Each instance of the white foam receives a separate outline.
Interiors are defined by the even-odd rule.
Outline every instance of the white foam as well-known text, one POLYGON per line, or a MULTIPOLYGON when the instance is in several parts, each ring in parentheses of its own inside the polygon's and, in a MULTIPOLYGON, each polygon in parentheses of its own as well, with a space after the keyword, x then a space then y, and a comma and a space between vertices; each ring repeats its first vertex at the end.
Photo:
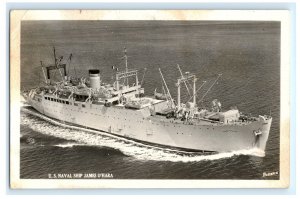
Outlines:
POLYGON ((84 144, 70 143, 63 143, 65 144, 60 144, 54 145, 54 146, 62 148, 72 148, 73 146, 77 146, 84 145, 84 144))
POLYGON ((21 124, 29 126, 32 129, 43 134, 49 135, 68 140, 76 141, 76 143, 71 143, 55 145, 59 147, 72 147, 75 145, 86 145, 113 148, 119 150, 126 155, 142 160, 170 161, 175 162, 189 162, 198 161, 215 160, 225 158, 229 158, 238 155, 247 155, 263 157, 265 152, 256 148, 216 154, 205 155, 194 152, 185 152, 152 146, 125 139, 103 132, 76 127, 64 124, 51 119, 45 116, 30 110, 24 108, 23 112, 28 113, 26 114, 21 114, 21 124), (28 114, 30 114, 46 120, 46 122, 33 117, 28 117, 28 114))

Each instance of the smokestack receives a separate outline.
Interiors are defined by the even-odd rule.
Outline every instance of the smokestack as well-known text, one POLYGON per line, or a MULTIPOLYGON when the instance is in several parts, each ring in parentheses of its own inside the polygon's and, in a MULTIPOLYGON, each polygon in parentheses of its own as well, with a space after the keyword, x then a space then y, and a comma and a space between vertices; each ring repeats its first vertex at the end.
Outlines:
POLYGON ((93 69, 89 70, 90 85, 92 89, 99 89, 100 87, 100 70, 96 69, 93 69))

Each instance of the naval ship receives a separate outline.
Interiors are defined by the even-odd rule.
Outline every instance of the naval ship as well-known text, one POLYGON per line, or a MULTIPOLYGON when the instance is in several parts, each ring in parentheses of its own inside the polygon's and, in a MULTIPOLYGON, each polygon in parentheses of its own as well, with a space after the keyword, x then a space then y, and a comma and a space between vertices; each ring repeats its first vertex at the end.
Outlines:
MULTIPOLYGON (((159 93, 155 90, 153 96, 145 96, 143 87, 138 78, 138 70, 128 68, 128 59, 126 47, 124 51, 125 70, 120 71, 112 65, 114 72, 114 83, 110 84, 103 82, 101 78, 100 70, 96 69, 88 70, 88 78, 67 76, 67 64, 62 62, 63 57, 57 58, 54 47, 54 65, 44 65, 41 61, 41 66, 45 81, 44 85, 22 93, 28 104, 32 106, 35 110, 44 115, 62 122, 111 134, 144 143, 190 151, 210 152, 215 153, 257 148, 264 152, 268 138, 272 119, 271 115, 260 115, 255 117, 243 114, 236 108, 228 110, 222 110, 221 103, 216 99, 212 101, 210 108, 197 107, 196 95, 204 83, 196 90, 196 83, 197 79, 194 73, 182 73, 179 65, 180 76, 175 84, 177 88, 177 100, 173 100, 161 70, 157 70, 162 79, 163 87, 163 92, 159 93), (189 92, 190 96, 186 103, 181 101, 181 89, 183 84, 189 92), (60 72, 61 80, 53 81, 50 76, 52 70, 60 72), (129 80, 135 82, 130 85, 129 80)), ((68 59, 71 61, 72 53, 68 59)), ((214 83, 221 75, 220 73, 214 83)))

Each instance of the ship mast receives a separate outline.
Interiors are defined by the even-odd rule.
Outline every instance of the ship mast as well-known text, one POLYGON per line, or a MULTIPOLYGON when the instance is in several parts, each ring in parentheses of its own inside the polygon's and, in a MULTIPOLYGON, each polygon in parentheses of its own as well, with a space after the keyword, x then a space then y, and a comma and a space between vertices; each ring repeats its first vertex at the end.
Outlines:
POLYGON ((194 92, 193 96, 192 96, 186 101, 188 102, 189 101, 196 96, 197 92, 203 87, 206 82, 207 81, 203 81, 203 82, 199 88, 194 92))
POLYGON ((117 72, 116 75, 116 90, 120 90, 120 80, 122 79, 126 80, 127 84, 128 88, 129 86, 128 81, 128 77, 135 76, 135 86, 138 93, 139 89, 139 85, 138 76, 138 71, 136 70, 128 70, 128 59, 126 47, 124 47, 124 56, 120 59, 125 59, 125 71, 121 72, 117 72))
POLYGON ((178 107, 182 106, 181 105, 181 83, 185 83, 185 84, 187 87, 186 82, 192 80, 193 82, 193 96, 190 98, 193 98, 193 104, 196 105, 196 82, 197 80, 195 75, 193 74, 191 74, 189 73, 187 71, 185 76, 182 75, 180 78, 177 79, 177 85, 176 83, 178 91, 177 96, 178 99, 177 100, 178 107))
POLYGON ((56 53, 55 48, 53 45, 54 58, 56 70, 57 68, 64 83, 64 79, 61 72, 59 67, 58 66, 58 60, 56 56, 56 53))
MULTIPOLYGON (((190 97, 191 97, 191 95, 189 89, 187 85, 187 82, 184 81, 185 86, 190 97)), ((183 76, 183 74, 181 69, 178 63, 177 65, 178 69, 181 75, 182 78, 183 76)), ((189 86, 190 86, 190 85, 189 84, 189 86)))
POLYGON ((43 63, 44 62, 40 61, 43 73, 44 79, 45 79, 45 83, 48 84, 48 83, 45 72, 44 68, 43 63))
MULTIPOLYGON (((128 70, 128 62, 127 51, 126 47, 124 47, 124 51, 125 65, 125 71, 127 74, 128 70)), ((127 87, 128 85, 128 76, 126 79, 127 87)))
POLYGON ((166 83, 160 68, 159 67, 159 71, 161 75, 163 81, 167 90, 167 92, 171 101, 172 108, 176 106, 175 105, 173 99, 174 98, 172 98, 166 83))

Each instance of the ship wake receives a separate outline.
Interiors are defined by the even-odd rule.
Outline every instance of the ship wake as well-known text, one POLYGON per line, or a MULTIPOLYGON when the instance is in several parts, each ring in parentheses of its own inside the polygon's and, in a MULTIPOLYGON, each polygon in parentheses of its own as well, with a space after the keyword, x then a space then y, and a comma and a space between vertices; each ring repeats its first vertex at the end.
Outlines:
POLYGON ((88 146, 106 147, 113 148, 120 151, 124 154, 128 156, 134 157, 140 160, 168 161, 177 162, 187 162, 206 161, 222 159, 240 155, 255 156, 264 157, 264 151, 255 148, 253 149, 242 150, 230 152, 210 154, 205 154, 198 152, 188 152, 154 146, 141 143, 116 136, 103 132, 70 125, 62 123, 47 117, 32 110, 22 107, 21 112, 21 125, 27 126, 33 130, 40 133, 64 139, 70 141, 70 143, 54 146, 63 147, 71 147, 79 145, 88 146))

